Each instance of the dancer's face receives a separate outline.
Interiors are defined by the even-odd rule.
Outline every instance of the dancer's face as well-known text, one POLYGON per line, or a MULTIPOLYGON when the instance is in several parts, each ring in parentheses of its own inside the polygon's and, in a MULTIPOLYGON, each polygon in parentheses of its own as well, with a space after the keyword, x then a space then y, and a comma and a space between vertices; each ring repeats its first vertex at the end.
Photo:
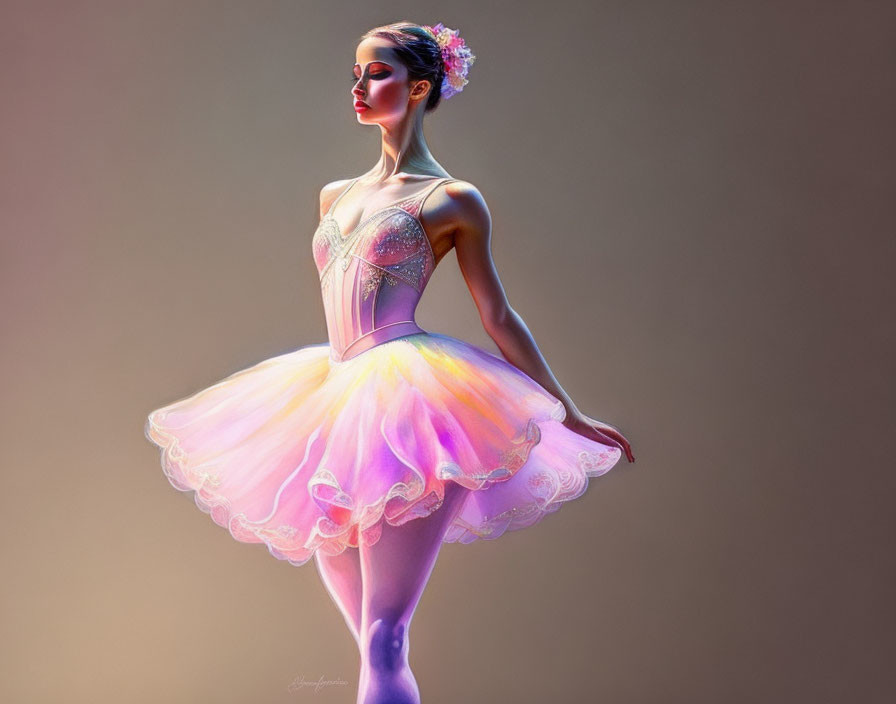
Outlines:
POLYGON ((372 37, 362 40, 356 51, 356 62, 352 69, 354 80, 351 91, 358 121, 365 124, 389 124, 402 120, 408 111, 414 108, 428 93, 429 81, 409 81, 407 69, 397 58, 392 41, 383 38, 372 37), (367 107, 361 106, 358 101, 363 102, 367 107))

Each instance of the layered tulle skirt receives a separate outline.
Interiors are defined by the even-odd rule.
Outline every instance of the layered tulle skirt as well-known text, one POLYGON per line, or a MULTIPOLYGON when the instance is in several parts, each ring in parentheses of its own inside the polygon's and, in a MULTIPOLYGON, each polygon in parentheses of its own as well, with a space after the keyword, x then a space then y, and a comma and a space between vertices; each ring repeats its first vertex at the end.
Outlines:
POLYGON ((586 491, 589 478, 608 472, 619 459, 622 451, 583 437, 562 425, 565 407, 539 384, 502 358, 456 338, 433 333, 418 333, 386 342, 343 362, 332 361, 328 344, 306 346, 248 367, 201 391, 150 413, 145 425, 145 437, 161 448, 161 463, 169 482, 180 491, 193 492, 196 505, 240 542, 265 544, 272 555, 297 566, 306 563, 318 549, 329 555, 378 541, 384 521, 393 526, 433 513, 443 502, 446 482, 453 481, 469 490, 443 541, 464 543, 500 537, 505 531, 528 527, 586 491))

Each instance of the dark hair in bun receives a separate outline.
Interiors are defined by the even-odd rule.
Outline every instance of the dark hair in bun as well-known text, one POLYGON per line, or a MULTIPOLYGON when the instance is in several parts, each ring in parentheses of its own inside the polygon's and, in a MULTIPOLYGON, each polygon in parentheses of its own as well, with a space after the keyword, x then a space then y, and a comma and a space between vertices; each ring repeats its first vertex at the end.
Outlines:
POLYGON ((426 112, 434 110, 441 100, 441 88, 445 73, 445 69, 440 46, 433 36, 419 24, 403 21, 374 28, 365 33, 360 40, 375 37, 388 39, 395 44, 395 52, 406 67, 411 80, 428 80, 432 86, 425 107, 426 112))

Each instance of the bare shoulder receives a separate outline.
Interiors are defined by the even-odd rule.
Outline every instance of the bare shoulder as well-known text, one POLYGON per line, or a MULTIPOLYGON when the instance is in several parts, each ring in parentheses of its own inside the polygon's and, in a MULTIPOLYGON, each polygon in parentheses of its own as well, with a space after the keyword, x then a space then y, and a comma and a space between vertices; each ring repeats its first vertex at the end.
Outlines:
POLYGON ((448 199, 459 209, 473 212, 486 208, 485 200, 480 191, 475 185, 467 181, 458 179, 443 184, 443 190, 448 199))
POLYGON ((455 225, 455 235, 476 236, 488 236, 490 228, 491 218, 486 201, 479 189, 473 184, 464 180, 456 180, 446 183, 442 188, 446 204, 446 216, 452 220, 455 225))
POLYGON ((323 217, 337 197, 349 184, 354 179, 343 179, 330 182, 323 186, 320 192, 320 216, 323 217))

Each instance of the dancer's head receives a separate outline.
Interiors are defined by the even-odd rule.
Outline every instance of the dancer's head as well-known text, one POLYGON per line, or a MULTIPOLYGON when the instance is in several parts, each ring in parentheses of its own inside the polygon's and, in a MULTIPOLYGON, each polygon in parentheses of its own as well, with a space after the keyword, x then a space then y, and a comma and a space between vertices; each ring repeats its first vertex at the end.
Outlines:
POLYGON ((353 68, 352 92, 357 110, 358 100, 369 106, 356 112, 361 123, 387 123, 403 119, 408 113, 419 111, 425 113, 435 109, 442 99, 446 99, 460 91, 467 82, 466 75, 475 58, 455 31, 438 24, 432 27, 406 22, 399 22, 374 28, 363 35, 356 51, 356 63, 353 68))

